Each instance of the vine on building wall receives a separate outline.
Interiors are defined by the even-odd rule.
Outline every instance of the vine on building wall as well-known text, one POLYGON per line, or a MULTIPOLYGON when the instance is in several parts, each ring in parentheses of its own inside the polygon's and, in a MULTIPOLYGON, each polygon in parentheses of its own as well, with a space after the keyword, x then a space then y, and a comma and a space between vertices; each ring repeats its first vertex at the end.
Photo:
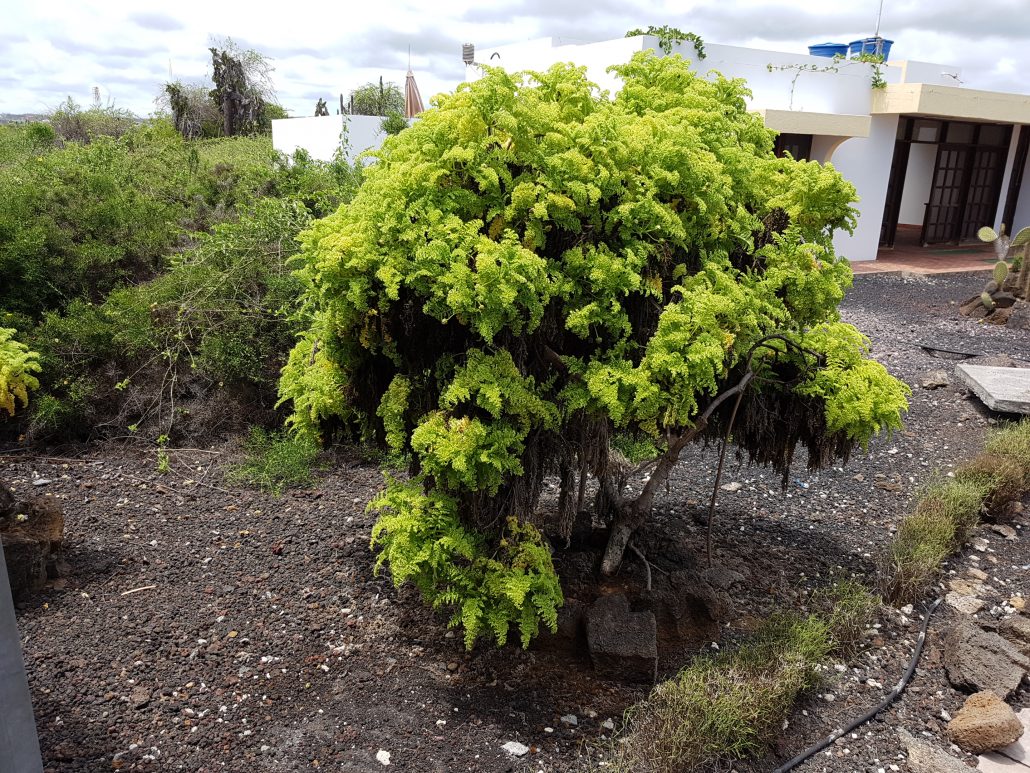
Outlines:
POLYGON ((676 28, 665 25, 658 27, 651 25, 645 30, 638 28, 627 31, 624 37, 631 37, 641 35, 651 35, 659 38, 659 47, 666 55, 671 54, 673 44, 681 44, 685 41, 691 42, 699 60, 705 59, 704 42, 700 36, 691 32, 685 32, 676 28))
POLYGON ((855 62, 872 64, 871 89, 883 89, 888 84, 883 76, 882 67, 884 59, 881 55, 869 53, 862 53, 850 58, 837 54, 830 60, 832 64, 822 66, 814 64, 801 64, 797 63, 781 65, 767 64, 768 72, 781 71, 795 71, 794 76, 791 81, 789 104, 790 109, 793 109, 793 99, 797 81, 802 73, 807 72, 835 73, 839 71, 841 63, 849 64, 855 62))

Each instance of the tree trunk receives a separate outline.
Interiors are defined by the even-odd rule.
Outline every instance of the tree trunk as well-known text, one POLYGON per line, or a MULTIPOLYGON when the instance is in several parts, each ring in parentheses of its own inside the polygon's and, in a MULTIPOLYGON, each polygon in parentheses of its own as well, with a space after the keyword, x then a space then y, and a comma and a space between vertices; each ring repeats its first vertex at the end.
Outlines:
POLYGON ((660 486, 664 484, 684 447, 696 435, 698 428, 683 434, 670 444, 669 448, 659 461, 637 499, 627 503, 623 500, 610 502, 617 512, 612 524, 601 567, 602 575, 611 576, 618 572, 626 549, 635 531, 643 525, 651 511, 654 498, 660 486))

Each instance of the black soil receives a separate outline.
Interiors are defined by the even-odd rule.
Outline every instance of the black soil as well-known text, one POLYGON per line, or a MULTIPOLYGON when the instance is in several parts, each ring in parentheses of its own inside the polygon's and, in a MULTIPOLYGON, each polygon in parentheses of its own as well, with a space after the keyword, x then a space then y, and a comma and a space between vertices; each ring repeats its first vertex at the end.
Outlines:
MULTIPOLYGON (((465 650, 459 636, 444 637, 443 618, 425 609, 411 589, 394 590, 387 573, 374 575, 365 505, 382 480, 375 466, 343 454, 310 490, 275 496, 227 485, 221 474, 234 455, 231 448, 174 451, 169 474, 158 474, 154 451, 119 447, 65 457, 3 456, 1 474, 19 496, 52 495, 66 511, 69 576, 19 603, 19 620, 46 768, 51 771, 372 771, 384 768, 376 753, 389 752, 390 769, 405 771, 558 771, 583 769, 628 705, 646 694, 648 687, 598 679, 586 656, 539 647, 465 650), (530 754, 515 759, 500 747, 510 740, 531 746, 530 754)), ((960 317, 956 307, 984 283, 982 273, 917 279, 878 275, 858 277, 842 314, 871 337, 875 357, 914 388, 904 431, 878 441, 846 466, 812 475, 798 458, 785 494, 771 471, 730 465, 722 482, 741 483, 739 492, 721 492, 714 538, 716 565, 728 571, 732 604, 720 638, 726 647, 777 608, 804 608, 812 590, 845 575, 876 585, 878 557, 920 486, 977 453, 993 416, 956 384, 930 391, 919 386, 932 370, 951 371, 955 361, 933 356, 919 346, 1030 359, 1027 335, 960 317)), ((824 684, 801 704, 767 758, 735 765, 735 771, 767 771, 876 703, 890 690, 907 665, 921 621, 919 608, 908 614, 887 607, 869 630, 865 649, 848 662, 829 665, 824 684)), ((940 638, 955 614, 942 606, 931 623, 927 649, 911 688, 893 708, 801 767, 800 771, 877 771, 905 765, 895 730, 926 731, 946 745, 942 728, 966 697, 950 688, 940 665, 940 638)), ((694 449, 684 456, 640 543, 658 574, 701 563, 705 545, 704 508, 714 474, 716 449, 694 449)), ((984 525, 949 568, 960 575, 973 566, 989 573, 981 619, 1011 614, 1010 596, 1030 596, 1025 522, 1017 521, 1014 541, 984 525)), ((581 584, 590 566, 576 553, 557 559, 570 586, 581 584)), ((644 580, 643 564, 630 554, 616 582, 638 587, 644 580)), ((692 653, 663 651, 661 675, 673 674, 692 653)))

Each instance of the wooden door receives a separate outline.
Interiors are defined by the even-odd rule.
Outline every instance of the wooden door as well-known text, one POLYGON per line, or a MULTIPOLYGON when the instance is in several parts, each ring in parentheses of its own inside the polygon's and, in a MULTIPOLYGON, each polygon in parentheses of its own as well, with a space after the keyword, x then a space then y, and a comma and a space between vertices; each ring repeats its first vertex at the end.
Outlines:
POLYGON ((1005 149, 997 148, 980 147, 973 152, 965 203, 960 230, 957 237, 959 241, 970 241, 975 239, 977 231, 984 226, 993 226, 996 214, 1006 154, 1005 149))
POLYGON ((972 150, 970 146, 941 144, 938 150, 930 193, 925 213, 922 234, 922 244, 936 244, 956 241, 963 219, 965 196, 965 182, 972 150))

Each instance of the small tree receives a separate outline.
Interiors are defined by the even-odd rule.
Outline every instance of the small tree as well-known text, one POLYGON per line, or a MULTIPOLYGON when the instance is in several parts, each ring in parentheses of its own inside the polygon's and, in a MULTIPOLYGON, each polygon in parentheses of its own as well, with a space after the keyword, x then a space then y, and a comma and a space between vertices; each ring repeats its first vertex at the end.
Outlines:
POLYGON ((271 119, 285 117, 285 112, 278 106, 271 77, 272 68, 267 57, 251 49, 243 49, 227 37, 220 45, 209 48, 212 59, 212 80, 215 88, 208 90, 202 86, 177 82, 166 84, 158 101, 170 109, 176 129, 188 140, 210 135, 233 136, 269 132, 271 119))
POLYGON ((389 135, 394 135, 399 133, 408 127, 408 122, 401 113, 391 112, 381 122, 380 127, 382 131, 389 135))
POLYGON ((433 606, 454 609, 451 624, 463 624, 468 646, 484 632, 504 642, 513 623, 527 644, 541 621, 554 628, 561 593, 541 529, 568 537, 591 476, 599 482, 595 511, 610 524, 602 571, 616 572, 633 533, 645 523, 655 496, 687 443, 727 435, 755 462, 772 466, 787 479, 795 447, 805 445, 811 468, 825 467, 880 430, 899 427, 908 389, 869 358, 867 339, 840 319, 836 308, 852 278, 848 263, 833 252, 832 233, 855 225, 854 188, 829 166, 773 157, 773 133, 747 108, 742 81, 698 77, 679 56, 660 58, 646 52, 613 69, 625 86, 612 100, 570 65, 557 65, 545 73, 510 74, 487 68, 484 79, 460 88, 383 147, 355 200, 303 234, 304 279, 314 323, 292 353, 279 389, 293 403, 296 430, 322 436, 345 429, 378 441, 409 462, 410 480, 391 480, 371 506, 381 513, 372 540, 397 583, 412 580, 433 606), (625 487, 628 465, 609 442, 617 432, 648 438, 659 448, 648 481, 633 495, 625 487), (557 510, 541 514, 536 508, 546 474, 561 484, 557 510))
POLYGON ((370 82, 353 91, 351 95, 351 113, 357 115, 381 116, 386 117, 392 113, 403 114, 405 107, 404 96, 399 86, 392 82, 385 82, 380 76, 378 84, 370 82))

